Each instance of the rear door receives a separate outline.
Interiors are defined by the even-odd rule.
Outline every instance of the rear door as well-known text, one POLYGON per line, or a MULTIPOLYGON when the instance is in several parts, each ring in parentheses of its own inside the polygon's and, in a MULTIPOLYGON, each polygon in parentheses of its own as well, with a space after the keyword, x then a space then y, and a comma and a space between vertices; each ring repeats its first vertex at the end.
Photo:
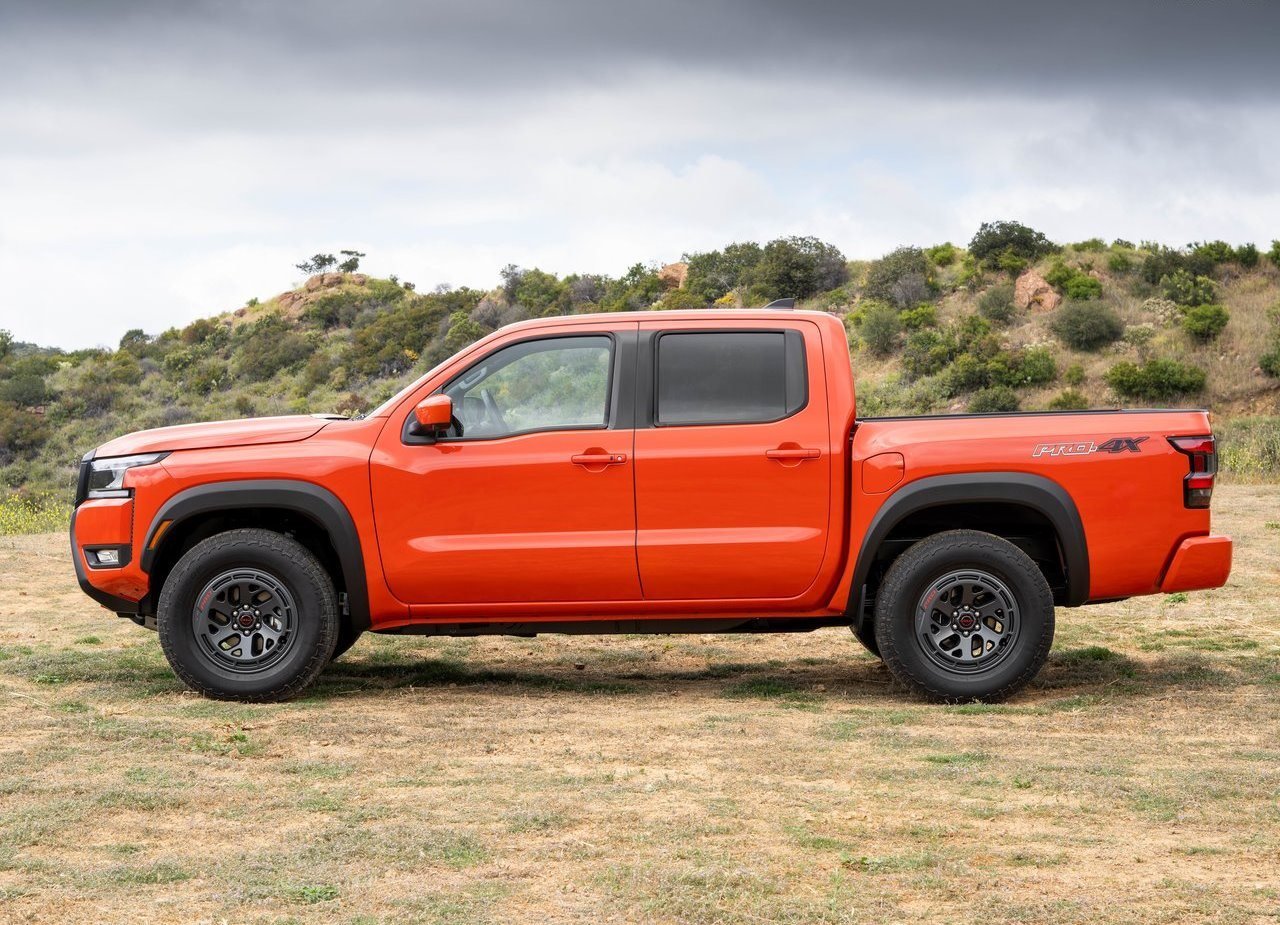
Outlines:
POLYGON ((635 442, 637 557, 645 600, 789 599, 802 595, 815 579, 827 547, 831 457, 821 339, 817 325, 800 319, 743 323, 742 328, 707 327, 705 322, 641 322, 638 378, 639 414, 635 442))

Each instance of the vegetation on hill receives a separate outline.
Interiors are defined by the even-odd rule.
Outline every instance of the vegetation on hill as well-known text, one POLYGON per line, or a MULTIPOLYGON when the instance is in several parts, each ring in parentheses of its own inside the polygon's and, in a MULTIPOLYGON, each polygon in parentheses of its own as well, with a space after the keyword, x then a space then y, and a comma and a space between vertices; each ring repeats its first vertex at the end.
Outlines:
POLYGON ((502 325, 524 318, 559 314, 753 305, 791 295, 806 308, 838 313, 847 320, 862 415, 1048 409, 1187 403, 1214 408, 1225 440, 1224 460, 1238 475, 1280 472, 1280 241, 1264 254, 1253 244, 1198 243, 1182 248, 1095 239, 1062 246, 1016 221, 983 224, 966 249, 947 243, 927 248, 901 247, 874 261, 849 260, 832 244, 805 237, 734 243, 716 251, 686 254, 681 267, 634 266, 618 278, 506 266, 492 291, 458 288, 422 293, 396 278, 376 279, 357 273, 362 253, 318 254, 297 266, 314 275, 299 289, 154 335, 131 329, 115 348, 66 351, 18 343, 0 331, 0 499, 0 530, 38 523, 48 500, 69 496, 76 462, 85 450, 122 432, 201 420, 317 411, 351 413, 368 409, 452 353, 502 325), (1054 296, 1027 304, 1013 284, 1021 277, 1054 296))

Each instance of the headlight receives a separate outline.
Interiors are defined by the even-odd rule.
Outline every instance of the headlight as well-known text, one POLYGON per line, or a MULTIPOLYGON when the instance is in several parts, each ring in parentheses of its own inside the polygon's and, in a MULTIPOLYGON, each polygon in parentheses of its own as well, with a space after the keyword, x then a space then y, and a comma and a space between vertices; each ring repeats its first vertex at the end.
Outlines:
POLYGON ((164 458, 167 453, 154 453, 137 455, 90 460, 87 485, 87 498, 111 498, 128 497, 131 493, 122 486, 125 472, 132 468, 153 464, 164 458))

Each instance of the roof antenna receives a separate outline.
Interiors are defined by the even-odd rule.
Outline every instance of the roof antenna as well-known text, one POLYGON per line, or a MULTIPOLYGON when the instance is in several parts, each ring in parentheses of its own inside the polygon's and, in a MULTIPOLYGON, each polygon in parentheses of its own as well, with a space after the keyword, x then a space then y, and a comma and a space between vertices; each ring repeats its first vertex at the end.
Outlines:
POLYGON ((783 298, 772 301, 764 307, 765 309, 784 310, 795 310, 795 298, 783 298))

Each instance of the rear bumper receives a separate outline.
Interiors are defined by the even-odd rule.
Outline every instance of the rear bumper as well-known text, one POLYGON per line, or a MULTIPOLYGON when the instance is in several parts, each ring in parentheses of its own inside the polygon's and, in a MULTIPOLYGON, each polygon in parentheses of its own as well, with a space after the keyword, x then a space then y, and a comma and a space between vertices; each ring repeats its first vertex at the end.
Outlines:
POLYGON ((1219 587, 1225 584, 1231 569, 1233 544, 1230 537, 1219 535, 1185 538, 1176 550, 1160 584, 1160 591, 1166 593, 1219 587))

